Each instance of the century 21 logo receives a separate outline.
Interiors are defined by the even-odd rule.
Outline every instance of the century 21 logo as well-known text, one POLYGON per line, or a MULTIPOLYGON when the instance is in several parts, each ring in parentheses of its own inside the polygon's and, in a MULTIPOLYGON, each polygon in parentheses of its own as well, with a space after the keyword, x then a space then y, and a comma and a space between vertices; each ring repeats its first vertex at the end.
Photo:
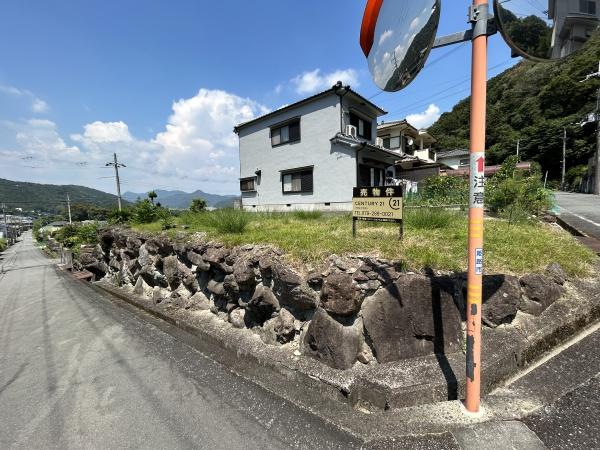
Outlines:
POLYGON ((395 198, 390 198, 389 201, 389 205, 392 209, 397 210, 401 209, 402 204, 401 199, 395 198))

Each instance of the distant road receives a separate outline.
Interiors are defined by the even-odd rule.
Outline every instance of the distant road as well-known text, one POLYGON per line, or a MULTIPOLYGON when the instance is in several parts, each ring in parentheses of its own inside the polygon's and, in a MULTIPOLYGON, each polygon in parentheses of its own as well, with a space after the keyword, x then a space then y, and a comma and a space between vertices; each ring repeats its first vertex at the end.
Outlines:
POLYGON ((4 272, 0 273, 0 448, 46 449, 119 448, 153 448, 170 449, 193 448, 218 449, 357 448, 361 445, 344 433, 290 403, 239 377, 138 316, 118 306, 88 286, 56 270, 53 260, 46 259, 34 245, 28 232, 22 241, 1 255, 4 272))
POLYGON ((555 195, 558 208, 558 215, 566 222, 573 227, 589 236, 600 239, 600 195, 585 194, 558 192, 555 195))

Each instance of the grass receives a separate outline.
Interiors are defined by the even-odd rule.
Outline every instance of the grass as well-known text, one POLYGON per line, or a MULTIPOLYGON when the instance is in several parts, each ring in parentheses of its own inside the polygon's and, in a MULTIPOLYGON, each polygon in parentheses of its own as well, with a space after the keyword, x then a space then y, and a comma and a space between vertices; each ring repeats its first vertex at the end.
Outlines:
MULTIPOLYGON (((187 225, 190 233, 201 231, 206 232, 211 239, 219 240, 227 245, 258 244, 265 243, 277 246, 293 259, 305 265, 315 267, 331 254, 361 254, 403 261, 407 267, 414 269, 428 267, 440 270, 466 270, 467 219, 464 212, 433 209, 406 210, 403 241, 398 240, 398 225, 373 222, 357 222, 358 233, 355 240, 352 236, 352 222, 350 214, 253 213, 230 210, 221 210, 196 214, 187 213, 176 219, 179 225, 187 225)), ((519 275, 528 272, 541 272, 550 262, 559 262, 570 276, 586 276, 589 272, 591 263, 595 257, 593 253, 580 245, 574 238, 565 232, 549 225, 535 222, 524 222, 512 224, 500 219, 487 219, 485 226, 485 266, 488 273, 500 272, 519 275)), ((134 226, 139 231, 160 232, 162 226, 158 223, 134 226)))

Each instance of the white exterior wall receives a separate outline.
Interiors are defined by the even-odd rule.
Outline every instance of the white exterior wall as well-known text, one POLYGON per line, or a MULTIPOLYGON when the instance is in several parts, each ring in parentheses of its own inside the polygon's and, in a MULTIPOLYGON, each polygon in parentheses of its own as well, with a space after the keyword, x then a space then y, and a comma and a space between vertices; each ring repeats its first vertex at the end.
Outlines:
POLYGON ((438 157, 436 162, 442 163, 452 168, 453 169, 468 167, 468 165, 461 166, 460 164, 460 160, 467 159, 469 159, 469 155, 464 155, 466 156, 448 157, 442 158, 438 157))
MULTIPOLYGON (((559 38, 565 19, 569 15, 583 15, 580 9, 579 0, 554 0, 554 18, 556 25, 552 38, 552 42, 555 47, 553 53, 553 57, 564 57, 582 47, 582 41, 586 41, 589 33, 591 33, 595 27, 586 22, 574 23, 568 37, 564 41, 559 38)), ((588 0, 596 2, 596 18, 600 20, 600 0, 588 0)))
POLYGON ((356 183, 356 171, 355 150, 344 146, 331 144, 330 139, 340 131, 339 97, 333 94, 268 118, 239 130, 240 162, 240 178, 254 177, 257 170, 261 170, 261 176, 257 180, 255 193, 242 193, 242 205, 244 209, 258 211, 269 211, 301 209, 306 210, 351 210, 352 189, 356 183), (294 193, 282 194, 282 176, 280 171, 304 167, 313 165, 313 193, 294 193), (270 128, 274 125, 296 117, 300 117, 300 141, 271 147, 270 128))

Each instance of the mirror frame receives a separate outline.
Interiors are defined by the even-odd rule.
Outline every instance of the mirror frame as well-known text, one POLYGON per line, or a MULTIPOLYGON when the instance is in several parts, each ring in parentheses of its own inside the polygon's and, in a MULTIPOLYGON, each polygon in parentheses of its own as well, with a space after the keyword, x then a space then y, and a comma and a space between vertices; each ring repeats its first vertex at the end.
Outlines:
POLYGON ((514 52, 519 56, 532 61, 544 63, 550 63, 559 61, 563 60, 571 55, 564 56, 559 58, 551 59, 553 58, 542 58, 535 56, 529 54, 517 46, 508 34, 504 28, 502 21, 500 20, 499 7, 501 0, 494 0, 493 2, 494 18, 497 28, 505 42, 511 49, 514 52))
MULTIPOLYGON (((373 44, 373 36, 366 30, 367 26, 374 33, 377 23, 377 19, 380 13, 384 1, 391 1, 395 2, 402 1, 409 2, 412 0, 368 0, 364 13, 363 18, 360 37, 360 45, 367 60, 372 48, 371 46, 368 53, 366 48, 369 44, 373 44)), ((403 84, 398 90, 389 91, 381 88, 375 83, 381 91, 388 92, 398 92, 404 89, 415 80, 424 67, 428 59, 436 39, 441 17, 442 0, 434 0, 436 7, 438 17, 435 25, 435 29, 429 44, 424 50, 424 56, 420 65, 414 67, 418 67, 408 83, 403 84)))

